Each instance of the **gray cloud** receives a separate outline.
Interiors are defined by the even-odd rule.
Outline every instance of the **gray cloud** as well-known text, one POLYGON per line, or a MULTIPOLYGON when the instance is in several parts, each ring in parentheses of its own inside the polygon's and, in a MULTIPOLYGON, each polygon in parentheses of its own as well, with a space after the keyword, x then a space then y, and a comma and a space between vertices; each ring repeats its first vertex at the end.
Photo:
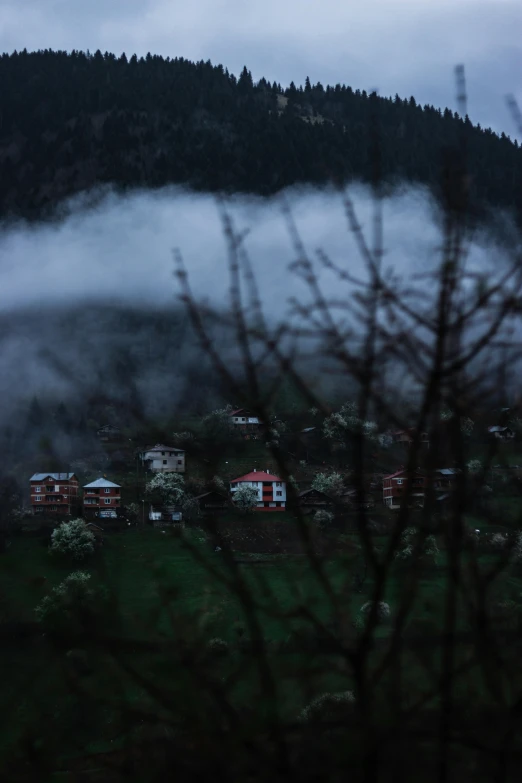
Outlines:
MULTIPOLYGON (((36 394, 42 401, 65 401, 79 418, 91 396, 108 395, 116 408, 113 414, 99 413, 103 419, 124 415, 137 402, 145 414, 163 417, 198 403, 203 410, 212 406, 219 384, 191 334, 184 311, 176 306, 179 289, 173 275, 172 247, 181 250, 196 298, 206 298, 226 312, 228 300, 227 254, 215 198, 173 187, 152 193, 138 191, 123 197, 107 191, 98 201, 82 195, 71 202, 60 222, 27 225, 22 221, 0 230, 0 441, 6 455, 12 447, 13 433, 7 438, 5 427, 24 427, 29 399, 36 394)), ((229 205, 237 230, 249 229, 246 244, 270 324, 286 318, 290 296, 309 301, 306 286, 288 269, 296 258, 282 211, 282 198, 237 197, 230 199, 229 205)), ((384 263, 409 284, 419 272, 429 272, 439 261, 440 236, 436 208, 425 190, 411 188, 395 194, 384 201, 384 263)), ((327 189, 293 188, 284 194, 304 243, 311 256, 319 247, 344 270, 363 278, 364 266, 348 228, 339 194, 327 189)), ((472 242, 468 263, 479 269, 498 271, 507 252, 484 232, 472 242)), ((372 201, 367 186, 353 186, 349 191, 365 234, 371 235, 372 201)), ((320 283, 325 295, 347 304, 353 290, 317 265, 320 283)), ((73 459, 93 449, 92 441, 75 438, 52 442, 61 459, 73 459)), ((214 336, 223 359, 232 367, 240 366, 234 340, 222 327, 214 336)), ((334 381, 324 359, 314 358, 314 381, 323 384, 334 381)), ((398 362, 386 375, 395 392, 406 385, 407 376, 398 362)), ((433 286, 427 281, 415 301, 415 308, 429 307, 433 286)), ((310 341, 300 344, 307 349, 313 347, 310 341)), ((28 450, 37 448, 31 440, 28 450)))
POLYGON ((473 120, 515 136, 515 129, 504 102, 505 93, 514 93, 522 103, 522 51, 520 45, 522 18, 519 0, 402 0, 392 3, 387 0, 341 3, 336 0, 288 0, 283 4, 270 0, 244 3, 240 0, 194 0, 191 4, 164 0, 112 0, 111 4, 96 0, 89 3, 67 0, 3 0, 0 12, 0 48, 9 52, 15 48, 72 48, 144 54, 148 52, 221 62, 237 74, 246 63, 256 79, 262 76, 286 85, 292 80, 301 84, 306 76, 324 83, 344 82, 363 89, 377 88, 382 95, 415 96, 419 102, 456 108, 452 68, 457 62, 466 64, 469 93, 469 113, 473 120))
MULTIPOLYGON (((178 289, 174 274, 173 248, 181 250, 196 296, 209 298, 218 306, 226 306, 228 301, 227 252, 217 203, 212 195, 195 194, 179 188, 167 188, 153 193, 137 191, 124 198, 109 192, 94 206, 86 208, 81 197, 74 200, 66 218, 59 222, 28 225, 21 221, 0 233, 0 312, 27 306, 80 302, 87 299, 104 300, 163 307, 175 301, 178 289)), ((228 200, 230 212, 239 231, 249 230, 246 244, 266 307, 273 318, 285 318, 289 296, 305 296, 304 286, 288 271, 294 256, 280 196, 270 199, 238 197, 228 200)), ((341 199, 334 190, 290 189, 285 195, 303 240, 312 255, 318 247, 354 273, 362 272, 362 263, 347 227, 341 199)), ((428 193, 421 189, 410 189, 385 200, 386 263, 403 272, 419 257, 428 262, 437 243, 437 230, 433 205, 428 193)), ((366 186, 355 186, 350 190, 363 226, 371 228, 371 197, 366 186)), ((335 291, 335 283, 323 273, 322 282, 335 291)))

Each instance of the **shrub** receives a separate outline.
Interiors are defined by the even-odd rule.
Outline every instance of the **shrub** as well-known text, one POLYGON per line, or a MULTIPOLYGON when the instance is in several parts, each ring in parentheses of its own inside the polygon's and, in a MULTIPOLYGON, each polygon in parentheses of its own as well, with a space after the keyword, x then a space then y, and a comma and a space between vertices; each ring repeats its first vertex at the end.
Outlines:
POLYGON ((208 652, 214 655, 218 656, 222 656, 227 654, 229 650, 229 646, 227 641, 219 637, 215 637, 208 641, 207 646, 208 652))
POLYGON ((401 536, 399 547, 395 553, 395 557, 401 560, 407 560, 411 558, 415 552, 419 552, 419 557, 425 559, 431 559, 435 562, 439 553, 439 549, 435 537, 432 535, 424 536, 419 551, 417 541, 417 537, 419 533, 416 528, 411 527, 404 530, 401 536))
POLYGON ((186 496, 182 502, 182 511, 183 519, 188 521, 192 521, 198 519, 201 515, 201 510, 198 502, 196 498, 188 496, 186 496))
POLYGON ((312 483, 311 488, 336 497, 342 493, 344 486, 344 480, 340 473, 333 472, 333 473, 317 473, 312 483))
POLYGON ((516 535, 515 541, 512 554, 513 560, 518 563, 522 563, 522 533, 518 532, 516 535))
POLYGON ((479 473, 481 471, 482 467, 480 460, 476 459, 472 459, 474 460, 470 460, 467 464, 467 468, 469 473, 474 475, 479 473))
POLYGON ((62 625, 67 629, 73 629, 81 614, 92 613, 104 595, 101 591, 91 587, 90 582, 91 577, 89 573, 82 571, 75 571, 68 575, 65 580, 52 590, 50 594, 45 597, 35 609, 37 620, 52 627, 62 625))
POLYGON ((257 488, 244 485, 242 485, 233 493, 233 501, 235 506, 242 512, 252 512, 259 502, 257 488))
POLYGON ((315 512, 313 519, 315 523, 322 528, 327 527, 333 521, 334 517, 333 513, 329 512, 325 510, 319 510, 315 512))
MULTIPOLYGON (((389 619, 391 613, 389 604, 385 602, 379 601, 377 608, 377 621, 382 622, 389 619)), ((362 606, 360 610, 363 615, 369 616, 372 609, 373 603, 372 601, 368 601, 362 606)))
POLYGON ((507 546, 508 542, 508 538, 506 534, 499 532, 492 535, 490 541, 491 547, 496 550, 502 550, 507 546))
POLYGON ((299 716, 299 720, 306 723, 317 722, 331 722, 345 718, 351 713, 355 700, 352 690, 335 693, 324 693, 313 700, 301 712, 299 716))
POLYGON ((149 494, 156 494, 160 495, 162 502, 166 505, 174 505, 182 502, 185 496, 185 484, 183 475, 175 473, 157 473, 146 485, 146 492, 149 494))
POLYGON ((50 548, 52 552, 68 556, 75 560, 80 561, 85 559, 94 552, 95 544, 95 536, 86 526, 82 519, 76 519, 60 524, 53 532, 51 538, 51 544, 50 548))

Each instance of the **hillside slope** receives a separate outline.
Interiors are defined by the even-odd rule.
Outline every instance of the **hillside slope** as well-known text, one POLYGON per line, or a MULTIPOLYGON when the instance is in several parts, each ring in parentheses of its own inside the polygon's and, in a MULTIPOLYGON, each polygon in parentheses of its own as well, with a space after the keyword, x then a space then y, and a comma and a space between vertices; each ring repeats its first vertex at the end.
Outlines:
POLYGON ((472 181, 472 205, 477 213, 489 206, 521 208, 522 152, 517 143, 460 119, 450 111, 418 106, 413 98, 388 100, 341 85, 324 87, 320 84, 284 89, 263 79, 255 85, 246 67, 238 80, 220 65, 151 56, 139 59, 78 52, 23 52, 0 56, 2 99, 0 106, 0 216, 40 217, 51 211, 60 199, 107 182, 121 188, 161 186, 180 182, 198 190, 247 192, 268 195, 295 183, 348 182, 353 179, 370 180, 374 174, 376 139, 380 150, 381 170, 386 181, 392 184, 403 180, 427 184, 437 194, 444 154, 466 135, 472 181))

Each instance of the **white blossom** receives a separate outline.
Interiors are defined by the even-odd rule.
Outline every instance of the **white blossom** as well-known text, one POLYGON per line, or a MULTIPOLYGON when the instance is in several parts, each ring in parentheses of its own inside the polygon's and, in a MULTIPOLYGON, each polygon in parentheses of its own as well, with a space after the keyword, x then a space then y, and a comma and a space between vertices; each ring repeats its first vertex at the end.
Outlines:
POLYGON ((185 485, 183 476, 176 473, 157 473, 146 485, 146 490, 147 494, 153 494, 157 493, 161 496, 162 502, 166 505, 171 505, 180 504, 183 500, 185 496, 185 485))
POLYGON ((476 474, 480 472, 482 468, 482 465, 480 461, 481 460, 475 459, 468 461, 467 466, 468 472, 472 474, 476 474))
POLYGON ((246 485, 240 485, 233 495, 233 501, 236 506, 243 511, 248 512, 252 511, 257 505, 259 501, 257 488, 246 485))
POLYGON ((84 520, 79 518, 60 524, 53 532, 51 538, 51 551, 57 553, 69 556, 76 560, 80 560, 84 559, 94 552, 95 535, 86 527, 84 520))
POLYGON ((346 713, 347 709, 351 708, 355 702, 355 698, 352 691, 344 691, 336 693, 324 693, 312 700, 309 705, 302 710, 299 716, 299 720, 303 722, 322 721, 333 721, 341 717, 346 713))
MULTIPOLYGON (((388 603, 379 600, 377 607, 377 620, 382 621, 390 617, 390 607, 388 603)), ((361 613, 368 615, 370 614, 373 606, 373 601, 367 601, 360 609, 361 613)))
POLYGON ((311 488, 325 493, 331 495, 339 495, 342 493, 344 486, 344 480, 340 473, 332 472, 334 473, 317 473, 312 483, 311 488))

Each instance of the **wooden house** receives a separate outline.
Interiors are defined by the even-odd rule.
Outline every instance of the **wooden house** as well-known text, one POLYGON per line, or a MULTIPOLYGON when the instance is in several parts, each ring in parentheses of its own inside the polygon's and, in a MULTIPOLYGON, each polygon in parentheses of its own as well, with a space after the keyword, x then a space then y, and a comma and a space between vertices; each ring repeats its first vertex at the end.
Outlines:
POLYGON ((227 511, 230 507, 230 501, 227 496, 217 491, 213 490, 195 497, 198 503, 201 512, 205 515, 210 515, 227 511))
POLYGON ((323 492, 316 489, 308 489, 298 494, 298 502, 299 508, 303 514, 309 514, 314 513, 319 510, 333 510, 335 506, 335 502, 330 496, 323 492))

